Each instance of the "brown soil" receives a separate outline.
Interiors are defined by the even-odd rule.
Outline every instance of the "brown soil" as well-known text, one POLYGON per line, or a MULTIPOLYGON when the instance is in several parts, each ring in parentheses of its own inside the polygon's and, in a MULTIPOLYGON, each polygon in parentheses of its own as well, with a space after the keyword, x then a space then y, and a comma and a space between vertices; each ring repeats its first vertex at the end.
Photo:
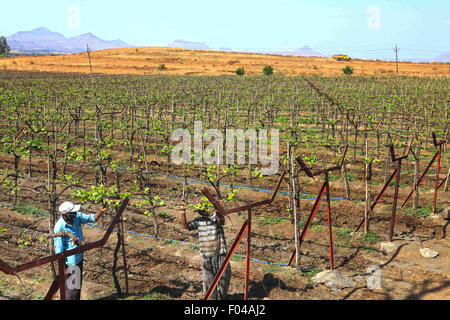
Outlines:
MULTIPOLYGON (((354 75, 369 76, 390 76, 395 75, 396 66, 394 62, 375 60, 362 60, 356 59, 349 62, 337 61, 331 58, 283 56, 275 55, 197 50, 157 47, 146 47, 144 48, 136 48, 114 49, 92 52, 91 57, 92 69, 94 73, 113 74, 132 74, 147 75, 151 74, 194 75, 220 75, 224 74, 233 75, 238 67, 244 67, 246 75, 261 75, 265 65, 271 65, 274 69, 275 74, 291 76, 296 75, 320 75, 324 76, 343 75, 342 69, 349 64, 354 70, 354 75), (163 64, 167 69, 163 71, 158 71, 158 67, 163 64)), ((4 58, 0 60, 0 68, 9 70, 65 72, 90 73, 89 60, 86 52, 77 54, 49 56, 4 58)), ((421 76, 448 77, 450 73, 449 64, 437 63, 419 63, 399 62, 399 74, 409 76, 421 76)))
MULTIPOLYGON (((285 266, 291 256, 294 245, 293 225, 289 219, 271 220, 265 217, 288 218, 285 209, 287 198, 282 195, 278 196, 273 205, 256 208, 253 212, 251 247, 251 257, 259 261, 251 261, 249 292, 250 299, 290 300, 299 299, 367 299, 371 300, 388 299, 450 299, 450 276, 448 221, 413 217, 402 210, 397 211, 394 240, 400 246, 396 252, 384 254, 380 249, 380 242, 388 239, 392 190, 388 190, 385 199, 387 203, 382 203, 377 206, 371 222, 371 231, 381 237, 377 243, 364 242, 361 233, 345 238, 343 231, 354 230, 363 217, 364 205, 355 201, 345 200, 332 201, 332 219, 334 246, 334 266, 344 274, 351 276, 357 285, 353 288, 332 290, 325 286, 312 284, 311 275, 329 268, 329 256, 327 222, 325 201, 322 202, 302 245, 300 259, 301 271, 285 266), (370 265, 379 265, 382 273, 382 288, 374 290, 367 289, 364 273, 370 265), (433 259, 422 258, 419 251, 421 245, 439 251, 439 256, 433 259)), ((155 178, 153 188, 167 199, 167 207, 158 209, 159 229, 159 239, 152 237, 154 231, 151 219, 132 210, 131 204, 124 214, 124 229, 142 234, 126 233, 126 257, 128 268, 128 294, 126 290, 122 253, 119 254, 117 277, 119 277, 123 295, 118 297, 112 274, 113 254, 116 243, 116 233, 111 236, 106 246, 86 253, 82 299, 170 299, 195 300, 202 299, 201 270, 201 258, 197 249, 192 244, 199 243, 195 233, 181 229, 177 210, 180 185, 174 181, 165 181, 155 178)), ((4 206, 0 212, 0 258, 11 265, 21 264, 47 255, 47 245, 36 238, 48 229, 48 218, 21 214, 4 206), (32 238, 32 243, 21 248, 19 239, 32 238)), ((13 276, 0 274, 0 299, 41 299, 49 288, 52 279, 48 264, 13 276)), ((35 160, 33 179, 22 179, 20 203, 30 203, 41 209, 46 209, 46 198, 31 191, 45 176, 45 161, 35 160)), ((231 262, 233 272, 229 293, 232 300, 243 299, 245 266, 246 236, 237 249, 237 256, 231 262)), ((245 220, 245 215, 232 214, 228 216, 225 231, 229 248, 245 220)), ((241 190, 238 195, 240 202, 261 200, 268 197, 267 193, 241 190)), ((87 226, 84 235, 91 242, 101 238, 105 230, 87 226)), ((314 201, 302 199, 300 216, 305 220, 308 216, 314 201)), ((439 201, 440 208, 449 204, 448 196, 441 191, 439 201)), ((341 195, 343 191, 335 181, 331 185, 332 195, 341 195)), ((106 215, 97 223, 102 226, 109 226, 110 215, 106 215)), ((305 190, 315 192, 319 186, 311 182, 305 185, 305 190)), ((87 174, 86 178, 95 175, 89 168, 73 168, 87 174)), ((0 202, 10 202, 12 196, 0 193, 0 202)), ((361 182, 353 182, 352 190, 363 190, 361 182)), ((422 202, 429 202, 432 195, 425 192, 422 196, 422 202)), ((191 185, 195 192, 199 192, 204 185, 191 185)), ((85 212, 93 212, 97 207, 85 206, 85 212)), ((405 187, 400 194, 402 199, 409 190, 405 187)), ((188 210, 188 220, 196 215, 188 210)))

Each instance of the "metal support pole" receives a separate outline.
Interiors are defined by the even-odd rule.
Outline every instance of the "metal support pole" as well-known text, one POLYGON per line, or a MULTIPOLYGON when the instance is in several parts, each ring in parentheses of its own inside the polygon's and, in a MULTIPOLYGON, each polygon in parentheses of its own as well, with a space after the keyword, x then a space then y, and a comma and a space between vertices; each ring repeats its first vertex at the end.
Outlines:
MULTIPOLYGON (((322 186, 318 196, 315 202, 309 217, 307 221, 300 237, 299 242, 298 248, 300 248, 300 247, 311 222, 316 212, 319 205, 325 189, 326 187, 326 181, 322 186)), ((295 248, 288 264, 290 266, 291 266, 297 254, 296 250, 295 248)))
MULTIPOLYGON (((433 158, 430 162, 417 182, 417 186, 419 186, 426 174, 431 167, 435 160, 438 155, 439 152, 436 152, 433 158)), ((407 202, 408 202, 412 195, 414 191, 414 187, 402 205, 403 208, 407 202)))
POLYGON ((320 203, 320 202, 325 190, 327 194, 327 205, 328 225, 329 239, 330 261, 330 268, 333 269, 333 251, 332 240, 331 217, 331 206, 330 202, 329 179, 328 174, 332 171, 341 171, 345 161, 345 157, 348 149, 348 145, 346 145, 339 166, 337 166, 320 170, 313 173, 304 162, 300 156, 296 159, 300 165, 307 175, 315 181, 314 176, 317 176, 323 174, 325 175, 325 181, 321 188, 310 215, 302 232, 299 242, 292 255, 288 264, 290 267, 294 260, 297 255, 297 250, 300 251, 300 247, 303 240, 320 203))
POLYGON ((65 288, 65 260, 64 258, 60 258, 59 260, 58 258, 58 268, 59 272, 58 279, 60 295, 60 300, 64 300, 66 299, 65 288))
POLYGON ((245 283, 245 288, 244 297, 246 301, 248 297, 248 288, 250 268, 250 256, 251 234, 251 209, 254 207, 270 204, 274 201, 276 194, 277 194, 285 175, 285 172, 283 172, 276 185, 270 198, 243 206, 226 210, 214 196, 205 188, 201 191, 213 205, 216 210, 224 216, 229 214, 246 210, 248 211, 248 218, 244 223, 224 261, 220 267, 208 290, 205 295, 204 300, 208 300, 210 297, 230 260, 243 236, 243 232, 247 231, 247 255, 246 260, 245 283))
MULTIPOLYGON (((383 195, 389 185, 397 173, 398 169, 398 167, 397 167, 392 174, 384 186, 375 200, 372 204, 371 208, 371 212, 373 212, 374 209, 377 204, 383 195)), ((363 219, 354 232, 358 232, 361 227, 365 224, 365 218, 363 218, 363 219)))
POLYGON ((333 246, 332 235, 331 216, 331 212, 330 195, 329 184, 328 173, 327 171, 325 172, 326 186, 327 208, 328 224, 329 241, 330 261, 330 270, 333 270, 333 259, 334 261, 333 254, 333 246))
POLYGON ((211 284, 204 297, 204 300, 208 300, 218 283, 218 282, 222 276, 224 271, 231 259, 231 258, 236 250, 238 245, 242 238, 244 233, 247 229, 248 225, 248 220, 246 220, 240 230, 234 242, 226 256, 220 267, 211 284))
POLYGON ((46 295, 44 298, 44 300, 53 300, 56 294, 59 289, 59 282, 58 277, 56 277, 53 282, 46 295))
POLYGON ((441 144, 440 146, 439 144, 438 149, 437 165, 436 172, 435 188, 434 192, 433 209, 433 214, 436 214, 437 196, 438 187, 439 181, 440 161, 441 155, 441 144))
MULTIPOLYGON (((444 182, 446 187, 447 187, 447 181, 449 177, 450 173, 450 168, 449 170, 446 178, 442 179, 444 180, 439 184, 438 189, 439 190, 444 184, 444 182)), ((445 191, 448 189, 446 188, 444 188, 444 192, 445 191)))
POLYGON ((251 208, 248 208, 248 217, 247 222, 248 220, 247 231, 247 236, 246 261, 245 282, 245 287, 244 300, 248 300, 249 283, 250 263, 250 257, 251 247, 250 249, 251 241, 251 208))
POLYGON ((59 287, 61 300, 65 300, 65 258, 72 255, 104 246, 114 228, 117 224, 122 214, 129 202, 128 198, 124 199, 108 229, 101 240, 82 245, 73 249, 32 261, 13 267, 10 266, 0 259, 0 271, 1 271, 7 274, 14 274, 33 268, 56 261, 58 261, 59 273, 57 277, 53 282, 49 290, 46 295, 45 299, 52 299, 55 295, 59 287))
POLYGON ((401 163, 401 159, 400 159, 398 160, 397 161, 397 170, 395 187, 394 196, 392 207, 392 212, 390 228, 389 241, 390 242, 392 242, 393 232, 394 228, 396 211, 397 205, 399 187, 400 179, 401 163))

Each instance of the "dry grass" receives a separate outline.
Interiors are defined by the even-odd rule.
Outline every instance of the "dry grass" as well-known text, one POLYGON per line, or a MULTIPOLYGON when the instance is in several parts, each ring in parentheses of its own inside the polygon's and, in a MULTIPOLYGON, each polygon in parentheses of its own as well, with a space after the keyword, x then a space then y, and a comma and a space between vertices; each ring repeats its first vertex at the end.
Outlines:
MULTIPOLYGON (((330 58, 285 56, 229 52, 224 52, 209 50, 197 50, 157 47, 148 47, 144 48, 132 48, 104 50, 91 53, 93 72, 109 74, 157 74, 161 73, 179 75, 185 74, 208 75, 235 74, 235 70, 239 67, 244 67, 246 75, 261 75, 265 65, 272 65, 275 74, 288 76, 299 75, 310 75, 315 74, 324 76, 343 75, 342 69, 348 65, 352 66, 355 76, 384 76, 395 75, 395 62, 391 62, 375 60, 354 60, 350 62, 344 62, 336 61, 330 58), (168 68, 162 71, 157 70, 162 63, 168 68)), ((86 52, 81 54, 29 57, 17 57, 1 59, 1 65, 8 70, 66 72, 90 73, 88 59, 86 52)), ((448 77, 450 73, 449 64, 431 63, 416 63, 400 62, 399 67, 400 75, 418 76, 448 77)))

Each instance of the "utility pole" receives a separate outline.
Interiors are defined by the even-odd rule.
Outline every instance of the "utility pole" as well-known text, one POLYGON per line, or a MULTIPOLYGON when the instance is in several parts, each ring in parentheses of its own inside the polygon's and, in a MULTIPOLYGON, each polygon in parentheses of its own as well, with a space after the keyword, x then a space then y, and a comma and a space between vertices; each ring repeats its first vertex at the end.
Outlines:
POLYGON ((399 75, 398 68, 398 54, 399 48, 397 47, 397 43, 394 49, 393 49, 396 55, 396 70, 397 76, 399 75))
POLYGON ((92 67, 91 63, 90 50, 88 44, 86 44, 87 48, 87 52, 89 61, 90 72, 91 76, 91 81, 92 79, 92 67))

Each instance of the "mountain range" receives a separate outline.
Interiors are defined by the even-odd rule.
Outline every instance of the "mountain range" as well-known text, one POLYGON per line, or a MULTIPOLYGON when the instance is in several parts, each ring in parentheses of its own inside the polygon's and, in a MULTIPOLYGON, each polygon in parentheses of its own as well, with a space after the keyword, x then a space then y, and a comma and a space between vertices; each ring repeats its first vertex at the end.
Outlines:
POLYGON ((230 48, 226 47, 221 47, 217 49, 211 49, 209 46, 202 42, 193 42, 181 39, 178 39, 166 45, 168 47, 191 49, 214 50, 229 52, 232 52, 259 53, 279 55, 305 56, 314 57, 312 56, 324 57, 326 56, 315 51, 308 46, 304 46, 300 48, 292 50, 273 51, 265 50, 267 51, 256 50, 238 49, 234 50, 230 48))
POLYGON ((181 39, 178 39, 166 45, 168 47, 178 48, 191 49, 196 49, 211 50, 205 43, 201 42, 193 42, 181 39))
POLYGON ((308 46, 303 46, 303 47, 296 49, 291 50, 273 51, 268 51, 264 53, 279 55, 304 56, 302 57, 325 57, 327 56, 315 51, 311 48, 308 46))
MULTIPOLYGON (((42 27, 29 31, 20 31, 6 38, 11 50, 22 53, 43 54, 54 53, 52 54, 75 53, 86 51, 88 45, 91 51, 117 48, 136 47, 119 39, 108 41, 99 38, 91 33, 86 33, 75 37, 67 38, 60 33, 52 31, 44 27, 42 27)), ((315 51, 307 45, 297 49, 264 51, 258 50, 235 49, 224 47, 213 49, 203 42, 194 42, 181 39, 178 39, 166 45, 166 47, 209 50, 216 50, 230 52, 232 51, 237 52, 256 53, 282 55, 302 56, 309 57, 327 57, 325 55, 315 51)), ((434 58, 428 59, 405 59, 400 61, 427 62, 450 62, 450 52, 444 52, 434 58)))
POLYGON ((442 53, 433 59, 432 58, 432 62, 450 62, 450 52, 444 52, 442 53))
POLYGON ((12 50, 23 52, 28 52, 59 53, 74 53, 86 51, 88 44, 90 51, 118 48, 130 47, 132 46, 119 39, 110 41, 103 40, 90 33, 83 34, 75 37, 67 38, 60 33, 52 31, 43 27, 41 27, 30 31, 21 31, 7 37, 6 37, 8 44, 12 50))

